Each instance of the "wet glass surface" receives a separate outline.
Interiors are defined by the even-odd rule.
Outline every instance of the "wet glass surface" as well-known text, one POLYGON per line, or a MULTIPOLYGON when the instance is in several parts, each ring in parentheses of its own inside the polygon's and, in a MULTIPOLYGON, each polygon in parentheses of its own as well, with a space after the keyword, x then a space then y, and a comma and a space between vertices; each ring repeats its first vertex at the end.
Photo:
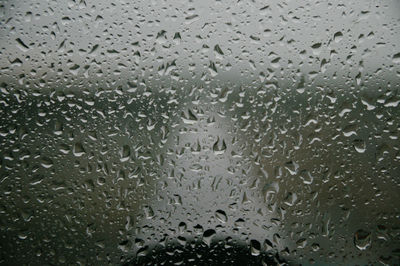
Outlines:
POLYGON ((400 263, 400 3, 396 1, 299 2, 295 1, 116 1, 17 1, 0 2, 0 262, 5 265, 82 265, 203 264, 294 265, 395 265, 400 263))

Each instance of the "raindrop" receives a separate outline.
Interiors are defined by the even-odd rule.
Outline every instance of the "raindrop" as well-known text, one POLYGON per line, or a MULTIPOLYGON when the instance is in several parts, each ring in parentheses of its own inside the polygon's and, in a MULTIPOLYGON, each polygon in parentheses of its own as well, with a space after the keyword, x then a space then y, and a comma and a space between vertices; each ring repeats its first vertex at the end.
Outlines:
POLYGON ((356 231, 354 235, 354 244, 357 249, 362 250, 362 251, 367 249, 370 248, 371 244, 371 232, 369 232, 361 229, 357 231, 356 231))
POLYGON ((202 241, 208 246, 210 246, 212 241, 212 238, 216 235, 216 231, 212 229, 207 229, 209 230, 204 231, 202 241))
POLYGON ((130 153, 130 149, 129 145, 123 145, 123 147, 121 149, 120 154, 121 156, 120 161, 123 162, 128 161, 129 159, 130 153))
POLYGON ((360 139, 355 139, 353 142, 353 146, 355 150, 359 153, 364 153, 366 150, 366 144, 364 140, 360 139))
POLYGON ((220 222, 225 223, 226 223, 228 219, 226 213, 222 210, 217 210, 215 213, 216 217, 220 222))
POLYGON ((213 146, 213 150, 216 155, 219 155, 224 154, 227 148, 226 144, 224 139, 220 139, 219 136, 213 146))
POLYGON ((261 252, 261 245, 259 241, 255 240, 251 240, 250 242, 251 250, 251 254, 254 256, 259 256, 261 252))
POLYGON ((85 151, 82 144, 79 142, 78 142, 74 144, 73 149, 73 153, 76 157, 80 157, 84 155, 85 153, 85 151))

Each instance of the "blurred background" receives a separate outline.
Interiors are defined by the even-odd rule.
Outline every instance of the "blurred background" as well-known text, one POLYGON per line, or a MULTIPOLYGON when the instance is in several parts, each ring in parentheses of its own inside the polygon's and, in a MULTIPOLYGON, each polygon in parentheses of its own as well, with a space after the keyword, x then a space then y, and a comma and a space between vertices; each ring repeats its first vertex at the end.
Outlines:
POLYGON ((251 263, 303 265, 399 265, 400 247, 400 1, 350 1, 342 2, 254 1, 23 1, 0 1, 0 262, 5 265, 77 264, 82 265, 156 264, 215 265, 216 257, 227 256, 226 264, 233 264, 229 259, 239 253, 241 260, 251 263), (161 257, 159 249, 168 250, 161 257), (178 256, 187 251, 191 256, 178 256))

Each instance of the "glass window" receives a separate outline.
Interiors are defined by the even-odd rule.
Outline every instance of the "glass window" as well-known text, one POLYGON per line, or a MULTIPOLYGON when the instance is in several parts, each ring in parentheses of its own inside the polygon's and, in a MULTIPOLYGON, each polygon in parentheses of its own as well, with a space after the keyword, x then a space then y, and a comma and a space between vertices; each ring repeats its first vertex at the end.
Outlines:
POLYGON ((75 265, 152 265, 156 264, 209 265, 300 265, 396 265, 400 260, 400 1, 258 1, 254 0, 150 1, 103 0, 33 1, 0 1, 0 263, 7 265, 75 265))

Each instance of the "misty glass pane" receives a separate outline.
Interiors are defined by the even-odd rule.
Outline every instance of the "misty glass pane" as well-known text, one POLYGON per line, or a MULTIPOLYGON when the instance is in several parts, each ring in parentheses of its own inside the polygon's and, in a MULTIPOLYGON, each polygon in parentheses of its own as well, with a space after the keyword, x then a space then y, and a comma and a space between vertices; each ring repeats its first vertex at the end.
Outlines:
POLYGON ((5 265, 302 265, 400 265, 400 1, 316 1, 201 0, 185 1, 112 1, 98 0, 39 1, 3 0, 0 4, 0 264, 5 265))

